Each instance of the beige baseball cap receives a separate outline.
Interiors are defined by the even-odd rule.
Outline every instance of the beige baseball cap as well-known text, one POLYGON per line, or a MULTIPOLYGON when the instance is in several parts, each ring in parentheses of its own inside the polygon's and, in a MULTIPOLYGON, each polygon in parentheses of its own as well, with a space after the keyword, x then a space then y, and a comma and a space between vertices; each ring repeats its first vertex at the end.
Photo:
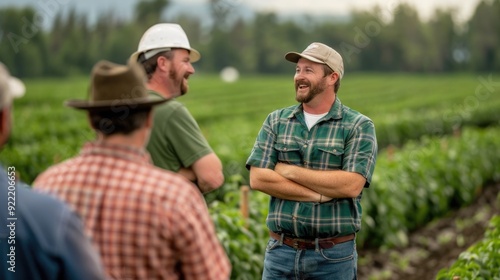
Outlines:
POLYGON ((340 54, 332 48, 322 43, 314 42, 309 45, 302 53, 294 52, 289 52, 285 55, 285 59, 291 62, 297 63, 300 58, 304 58, 311 61, 329 66, 333 71, 339 74, 339 78, 341 79, 344 73, 344 69, 343 60, 340 54))
POLYGON ((7 68, 4 64, 0 62, 0 110, 10 105, 14 98, 18 98, 23 96, 25 92, 25 87, 23 82, 17 78, 11 76, 7 68))

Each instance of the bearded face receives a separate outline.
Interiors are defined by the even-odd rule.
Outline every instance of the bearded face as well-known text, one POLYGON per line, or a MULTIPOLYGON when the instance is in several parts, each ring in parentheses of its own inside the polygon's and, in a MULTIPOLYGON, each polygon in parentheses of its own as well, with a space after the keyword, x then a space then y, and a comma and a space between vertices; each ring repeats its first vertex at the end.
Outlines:
POLYGON ((170 70, 169 75, 170 80, 172 81, 173 87, 175 90, 175 92, 179 92, 181 96, 187 93, 189 88, 188 81, 189 73, 181 73, 175 68, 170 70))
POLYGON ((172 61, 172 65, 168 73, 168 77, 170 90, 175 96, 183 95, 187 93, 189 88, 188 81, 189 76, 195 72, 190 60, 188 51, 184 49, 173 49, 174 55, 171 61, 172 61))
POLYGON ((326 81, 326 77, 322 77, 320 80, 311 82, 311 81, 305 78, 300 79, 296 79, 295 83, 296 95, 296 100, 301 103, 308 103, 314 99, 317 95, 321 93, 325 90, 327 86, 326 81))
POLYGON ((304 58, 300 58, 297 63, 296 66, 294 78, 294 82, 296 93, 296 99, 298 102, 306 104, 309 103, 315 99, 315 97, 328 90, 328 75, 325 75, 324 65, 317 63, 311 61, 304 58))

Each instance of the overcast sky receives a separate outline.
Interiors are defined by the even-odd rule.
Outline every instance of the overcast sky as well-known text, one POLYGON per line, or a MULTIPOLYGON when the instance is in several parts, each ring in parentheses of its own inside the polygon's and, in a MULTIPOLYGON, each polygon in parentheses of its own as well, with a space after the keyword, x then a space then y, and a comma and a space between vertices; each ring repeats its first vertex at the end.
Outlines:
MULTIPOLYGON (((221 0, 221 5, 229 5, 233 6, 244 5, 259 11, 273 11, 277 13, 306 13, 311 15, 318 14, 324 15, 328 13, 339 15, 347 15, 352 9, 368 10, 378 4, 386 15, 390 16, 395 6, 402 2, 409 3, 417 9, 422 19, 427 20, 437 8, 448 8, 452 7, 456 9, 456 20, 463 21, 469 19, 480 0, 348 0, 341 1, 327 0, 221 0)), ((133 8, 138 0, 25 0, 0 0, 0 8, 8 5, 23 6, 28 4, 40 8, 48 8, 53 12, 69 7, 76 7, 79 12, 87 14, 92 17, 100 12, 112 10, 118 15, 125 17, 130 17, 133 13, 133 8)), ((210 0, 171 0, 172 6, 185 6, 191 4, 204 3, 208 3, 210 0)))
MULTIPOLYGON (((258 10, 295 13, 298 12, 305 12, 311 14, 324 14, 328 11, 339 14, 347 14, 354 9, 366 10, 378 5, 386 12, 390 13, 399 3, 404 2, 411 4, 418 10, 420 16, 424 19, 428 19, 436 8, 447 8, 452 7, 457 9, 457 19, 461 21, 469 19, 480 0, 348 0, 341 1, 325 0, 224 0, 234 6, 239 3, 243 3, 258 10)), ((195 3, 206 2, 209 0, 173 0, 173 2, 190 2, 195 3)))

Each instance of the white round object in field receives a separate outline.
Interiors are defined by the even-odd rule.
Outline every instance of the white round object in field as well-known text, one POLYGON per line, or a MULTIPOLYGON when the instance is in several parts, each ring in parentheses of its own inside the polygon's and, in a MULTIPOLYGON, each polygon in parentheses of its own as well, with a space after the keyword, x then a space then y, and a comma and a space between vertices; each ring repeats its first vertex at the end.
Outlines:
POLYGON ((239 77, 239 72, 236 68, 229 66, 224 68, 223 68, 220 73, 220 76, 223 81, 229 83, 235 82, 239 77))

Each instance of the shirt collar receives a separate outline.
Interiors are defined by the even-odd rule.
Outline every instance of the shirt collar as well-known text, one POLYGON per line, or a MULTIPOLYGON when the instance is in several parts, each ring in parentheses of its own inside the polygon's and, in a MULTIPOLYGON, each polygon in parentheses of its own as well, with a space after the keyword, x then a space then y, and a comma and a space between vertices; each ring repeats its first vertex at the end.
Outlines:
MULTIPOLYGON (((342 119, 342 104, 340 100, 336 97, 333 105, 330 109, 328 113, 324 118, 325 119, 342 119)), ((295 108, 290 114, 290 115, 286 117, 290 118, 295 117, 299 114, 303 114, 303 106, 304 105, 300 104, 295 107, 295 108)))
POLYGON ((112 144, 107 143, 100 141, 96 141, 92 142, 89 142, 84 145, 80 153, 81 156, 90 155, 104 155, 119 158, 126 160, 135 162, 139 162, 151 164, 152 162, 149 154, 143 147, 142 149, 124 145, 112 144))
POLYGON ((148 90, 149 95, 155 96, 169 100, 171 100, 175 99, 175 97, 167 98, 158 92, 153 90, 148 90))

